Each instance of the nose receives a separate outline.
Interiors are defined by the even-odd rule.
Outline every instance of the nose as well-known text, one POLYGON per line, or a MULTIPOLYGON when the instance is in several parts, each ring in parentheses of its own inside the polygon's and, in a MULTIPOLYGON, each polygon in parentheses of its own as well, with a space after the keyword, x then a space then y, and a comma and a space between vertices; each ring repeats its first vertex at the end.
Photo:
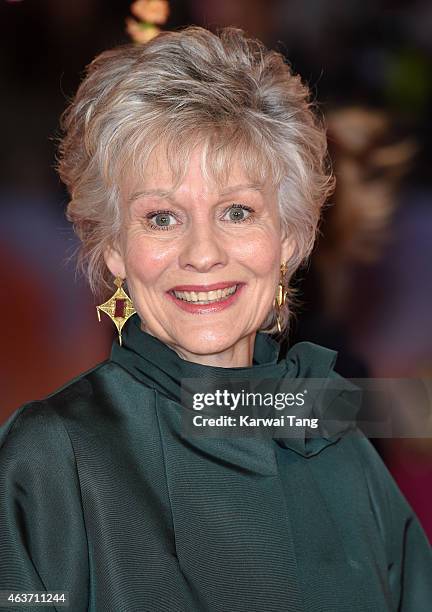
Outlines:
POLYGON ((226 246, 214 227, 210 223, 201 221, 197 223, 192 223, 190 228, 185 237, 179 259, 179 263, 180 267, 186 270, 192 270, 200 272, 208 272, 226 265, 228 258, 226 246))

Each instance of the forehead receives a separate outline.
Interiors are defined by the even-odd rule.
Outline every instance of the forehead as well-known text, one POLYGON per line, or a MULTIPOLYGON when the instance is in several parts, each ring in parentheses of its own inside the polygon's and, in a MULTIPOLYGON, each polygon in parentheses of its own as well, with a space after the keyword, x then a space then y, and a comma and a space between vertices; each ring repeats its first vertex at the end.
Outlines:
POLYGON ((210 138, 193 143, 182 143, 180 139, 160 143, 144 156, 137 155, 128 166, 124 174, 124 189, 128 200, 135 192, 157 190, 171 194, 180 189, 220 194, 234 186, 238 186, 261 191, 275 183, 270 164, 261 151, 239 146, 229 141, 220 143, 210 138))
POLYGON ((183 168, 176 168, 170 163, 164 150, 160 149, 151 155, 142 176, 143 186, 147 189, 163 189, 174 191, 183 188, 197 189, 201 191, 220 193, 232 185, 254 186, 258 187, 262 186, 252 180, 252 177, 248 176, 239 158, 234 158, 226 169, 218 173, 212 172, 205 164, 205 159, 201 145, 191 152, 189 159, 185 161, 183 168))

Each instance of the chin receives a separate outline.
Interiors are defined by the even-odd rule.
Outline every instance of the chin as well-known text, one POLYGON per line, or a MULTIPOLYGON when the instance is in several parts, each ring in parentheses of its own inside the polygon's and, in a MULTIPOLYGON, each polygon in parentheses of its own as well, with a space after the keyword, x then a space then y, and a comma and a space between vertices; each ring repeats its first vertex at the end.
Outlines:
POLYGON ((202 327, 202 330, 198 329, 191 330, 188 334, 182 334, 175 340, 179 348, 197 355, 209 355, 222 352, 234 346, 242 337, 238 332, 234 334, 232 329, 212 329, 202 327))

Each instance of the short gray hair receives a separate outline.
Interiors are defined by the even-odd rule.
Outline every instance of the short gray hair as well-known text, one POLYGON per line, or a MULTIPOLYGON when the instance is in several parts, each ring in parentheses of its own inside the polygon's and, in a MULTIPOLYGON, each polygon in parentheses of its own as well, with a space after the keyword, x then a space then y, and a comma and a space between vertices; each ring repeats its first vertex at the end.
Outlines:
MULTIPOLYGON (((295 250, 288 264, 287 289, 292 275, 311 253, 315 240, 322 207, 333 187, 333 181, 327 159, 327 145, 324 127, 311 102, 309 90, 293 72, 280 53, 267 49, 259 41, 248 38, 237 28, 225 28, 214 34, 204 28, 192 26, 178 31, 164 32, 146 44, 130 44, 101 53, 90 65, 73 101, 62 116, 63 137, 59 148, 58 171, 70 194, 67 215, 82 242, 79 262, 94 292, 102 295, 113 284, 104 260, 104 251, 119 235, 121 224, 120 208, 121 177, 133 173, 138 177, 155 147, 163 143, 177 185, 186 172, 191 152, 198 143, 203 144, 203 171, 221 184, 226 178, 235 156, 252 182, 261 184, 270 179, 278 189, 281 220, 286 230, 294 238, 295 250)), ((262 331, 275 332, 275 314, 270 312, 262 327, 262 331)), ((283 327, 287 327, 290 312, 289 301, 280 314, 283 327)))

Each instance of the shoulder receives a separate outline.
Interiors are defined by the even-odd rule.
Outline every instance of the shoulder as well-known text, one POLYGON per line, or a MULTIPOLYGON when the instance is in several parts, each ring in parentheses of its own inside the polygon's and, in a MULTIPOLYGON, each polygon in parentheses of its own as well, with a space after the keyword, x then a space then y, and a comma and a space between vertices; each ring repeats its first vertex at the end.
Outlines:
MULTIPOLYGON (((387 551, 389 558, 393 558, 398 555, 403 546, 409 530, 416 533, 417 543, 425 550, 429 548, 426 536, 414 511, 396 483, 388 469, 374 447, 365 435, 356 430, 350 438, 350 444, 359 462, 368 493, 370 507, 387 551)), ((429 552, 429 565, 432 559, 429 552)))
POLYGON ((20 447, 20 456, 40 454, 48 460, 49 451, 57 451, 65 455, 68 451, 72 452, 70 433, 85 429, 97 430, 101 423, 113 415, 133 407, 134 397, 137 397, 136 384, 140 386, 139 402, 142 407, 143 398, 150 402, 155 394, 151 389, 140 383, 118 364, 108 360, 81 374, 41 400, 31 401, 16 409, 0 427, 0 449, 3 454, 8 449, 20 447))
POLYGON ((141 394, 153 395, 153 390, 137 379, 119 364, 112 360, 108 360, 83 373, 49 395, 43 401, 62 416, 66 416, 67 408, 74 406, 91 410, 100 407, 101 403, 108 405, 113 402, 118 402, 122 399, 127 402, 130 389, 136 392, 136 387, 139 387, 141 394))
POLYGON ((428 609, 432 600, 432 549, 427 537, 417 517, 373 446, 363 435, 353 437, 351 443, 360 460, 366 481, 372 510, 379 529, 386 553, 388 564, 388 577, 396 608, 408 612, 428 609))
POLYGON ((78 489, 76 463, 71 441, 61 420, 48 404, 43 401, 35 401, 26 404, 13 413, 0 429, 0 499, 0 514, 5 510, 4 505, 8 506, 17 500, 19 507, 30 512, 34 511, 33 503, 39 503, 45 508, 49 501, 64 494, 64 487, 74 490, 78 489))
POLYGON ((56 409, 58 403, 66 404, 73 398, 79 398, 84 399, 90 395, 92 385, 106 366, 106 361, 74 378, 41 400, 34 400, 27 402, 15 410, 0 427, 0 448, 18 438, 31 440, 32 436, 49 438, 54 430, 60 435, 64 429, 61 419, 56 409))
POLYGON ((368 438, 359 429, 355 429, 348 437, 350 447, 356 459, 366 485, 372 506, 377 511, 377 518, 383 528, 385 523, 394 518, 397 514, 401 519, 409 516, 413 514, 412 510, 377 451, 368 438))
POLYGON ((350 444, 355 454, 358 459, 371 496, 377 502, 381 502, 381 506, 386 506, 389 511, 393 507, 392 513, 394 513, 394 504, 396 500, 399 511, 403 509, 406 514, 411 514, 412 510, 397 485, 388 469, 375 448, 369 440, 361 431, 356 429, 350 437, 350 444))
POLYGON ((71 444, 66 430, 61 420, 49 404, 44 401, 33 401, 24 405, 14 412, 0 428, 0 460, 3 472, 26 474, 36 470, 46 475, 56 466, 56 469, 61 469, 61 464, 69 461, 73 462, 73 454, 71 444))

